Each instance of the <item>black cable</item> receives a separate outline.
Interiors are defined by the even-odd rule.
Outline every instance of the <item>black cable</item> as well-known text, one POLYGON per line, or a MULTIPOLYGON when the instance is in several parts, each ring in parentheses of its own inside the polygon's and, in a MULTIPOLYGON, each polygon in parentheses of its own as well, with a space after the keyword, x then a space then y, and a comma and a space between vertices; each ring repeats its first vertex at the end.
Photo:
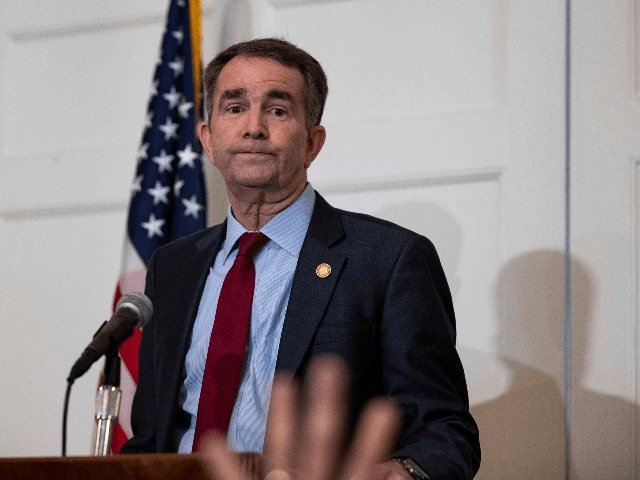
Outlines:
POLYGON ((66 455, 66 447, 67 425, 67 418, 70 394, 73 381, 68 381, 65 397, 63 412, 62 435, 62 456, 65 457, 66 455))

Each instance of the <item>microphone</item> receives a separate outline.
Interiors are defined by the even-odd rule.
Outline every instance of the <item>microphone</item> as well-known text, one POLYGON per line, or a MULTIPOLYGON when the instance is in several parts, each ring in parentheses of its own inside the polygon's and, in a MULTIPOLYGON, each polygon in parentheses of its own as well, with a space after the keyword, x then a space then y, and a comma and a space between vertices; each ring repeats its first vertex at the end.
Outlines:
POLYGON ((153 309, 150 299, 144 294, 136 292, 126 294, 121 297, 116 306, 116 310, 108 322, 105 322, 95 335, 93 339, 73 366, 66 382, 72 383, 81 376, 103 355, 114 349, 118 349, 123 342, 133 334, 134 328, 142 328, 151 318, 153 309))

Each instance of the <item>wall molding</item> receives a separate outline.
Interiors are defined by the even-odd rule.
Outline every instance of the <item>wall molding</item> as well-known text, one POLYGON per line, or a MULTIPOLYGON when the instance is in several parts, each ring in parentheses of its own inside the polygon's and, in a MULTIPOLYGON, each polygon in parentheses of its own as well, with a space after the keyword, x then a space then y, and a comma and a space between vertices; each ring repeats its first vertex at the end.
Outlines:
POLYGON ((116 144, 111 146, 97 145, 91 148, 78 148, 46 152, 0 156, 0 219, 9 219, 14 220, 50 216, 79 215, 112 211, 126 211, 130 195, 130 183, 134 177, 136 165, 136 146, 132 144, 116 144))
MULTIPOLYGON (((122 29, 133 28, 149 25, 160 24, 164 25, 167 15, 167 11, 134 16, 108 19, 101 21, 95 21, 49 26, 24 28, 9 32, 9 37, 13 42, 40 40, 49 38, 70 36, 75 35, 122 29)), ((203 17, 207 17, 214 12, 213 6, 203 6, 202 11, 203 17)))
POLYGON ((288 7, 301 5, 316 4, 323 4, 341 2, 348 1, 350 0, 268 0, 271 5, 275 7, 288 7))
POLYGON ((12 32, 9 35, 12 40, 17 42, 24 41, 39 40, 56 37, 63 37, 67 36, 128 28, 133 28, 146 25, 159 23, 165 21, 165 14, 153 14, 133 18, 115 19, 102 22, 96 22, 40 28, 28 29, 12 32))
POLYGON ((633 82, 634 91, 636 98, 640 99, 640 0, 633 0, 632 7, 632 16, 633 26, 632 31, 633 37, 632 42, 633 48, 633 52, 631 60, 633 75, 634 75, 633 82))
POLYGON ((0 211, 0 219, 5 220, 28 220, 47 217, 76 216, 118 212, 126 212, 129 206, 128 202, 97 202, 89 204, 43 208, 20 209, 0 211))
MULTIPOLYGON (((633 376, 634 390, 634 395, 636 404, 640 403, 640 388, 639 384, 640 378, 640 289, 640 222, 638 218, 640 214, 640 155, 630 158, 631 178, 631 218, 630 218, 632 258, 631 279, 632 285, 631 308, 633 323, 632 330, 634 333, 634 354, 635 362, 634 367, 635 371, 633 376)), ((638 452, 638 444, 640 438, 637 438, 636 452, 638 452)), ((640 433, 636 431, 636 436, 640 433)))
POLYGON ((505 167, 489 167, 479 169, 467 170, 443 171, 405 177, 396 177, 364 180, 360 181, 356 180, 345 182, 313 182, 314 187, 323 194, 337 194, 356 193, 372 191, 440 186, 484 182, 498 181, 504 172, 505 167))

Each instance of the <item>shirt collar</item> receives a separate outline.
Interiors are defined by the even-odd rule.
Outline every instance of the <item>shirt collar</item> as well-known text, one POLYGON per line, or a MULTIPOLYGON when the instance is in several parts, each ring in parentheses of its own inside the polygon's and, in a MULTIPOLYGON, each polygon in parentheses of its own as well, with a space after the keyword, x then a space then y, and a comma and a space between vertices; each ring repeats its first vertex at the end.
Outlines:
MULTIPOLYGON (((291 205, 279 213, 259 230, 291 255, 297 257, 301 249, 312 214, 315 203, 315 192, 311 184, 307 182, 307 186, 299 198, 291 205)), ((248 231, 233 217, 230 204, 227 216, 227 230, 222 252, 223 258, 226 260, 238 241, 241 235, 248 231)))

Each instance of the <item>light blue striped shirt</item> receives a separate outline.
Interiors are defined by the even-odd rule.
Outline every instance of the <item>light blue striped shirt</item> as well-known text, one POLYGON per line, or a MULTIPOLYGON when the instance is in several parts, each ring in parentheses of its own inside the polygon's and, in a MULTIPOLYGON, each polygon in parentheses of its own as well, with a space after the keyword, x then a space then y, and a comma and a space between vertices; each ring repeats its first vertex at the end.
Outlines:
MULTIPOLYGON (((283 324, 298 258, 311 217, 315 202, 315 192, 308 183, 303 193, 293 204, 269 221, 260 231, 271 239, 254 259, 256 277, 249 335, 239 390, 231 417, 228 433, 229 446, 235 451, 254 452, 262 451, 272 385, 283 324)), ((201 386, 218 299, 225 276, 236 258, 240 236, 247 231, 233 216, 229 207, 227 218, 227 230, 225 240, 210 271, 199 306, 185 363, 186 378, 180 389, 179 406, 191 416, 190 426, 179 442, 179 453, 189 453, 192 449, 201 386)))

